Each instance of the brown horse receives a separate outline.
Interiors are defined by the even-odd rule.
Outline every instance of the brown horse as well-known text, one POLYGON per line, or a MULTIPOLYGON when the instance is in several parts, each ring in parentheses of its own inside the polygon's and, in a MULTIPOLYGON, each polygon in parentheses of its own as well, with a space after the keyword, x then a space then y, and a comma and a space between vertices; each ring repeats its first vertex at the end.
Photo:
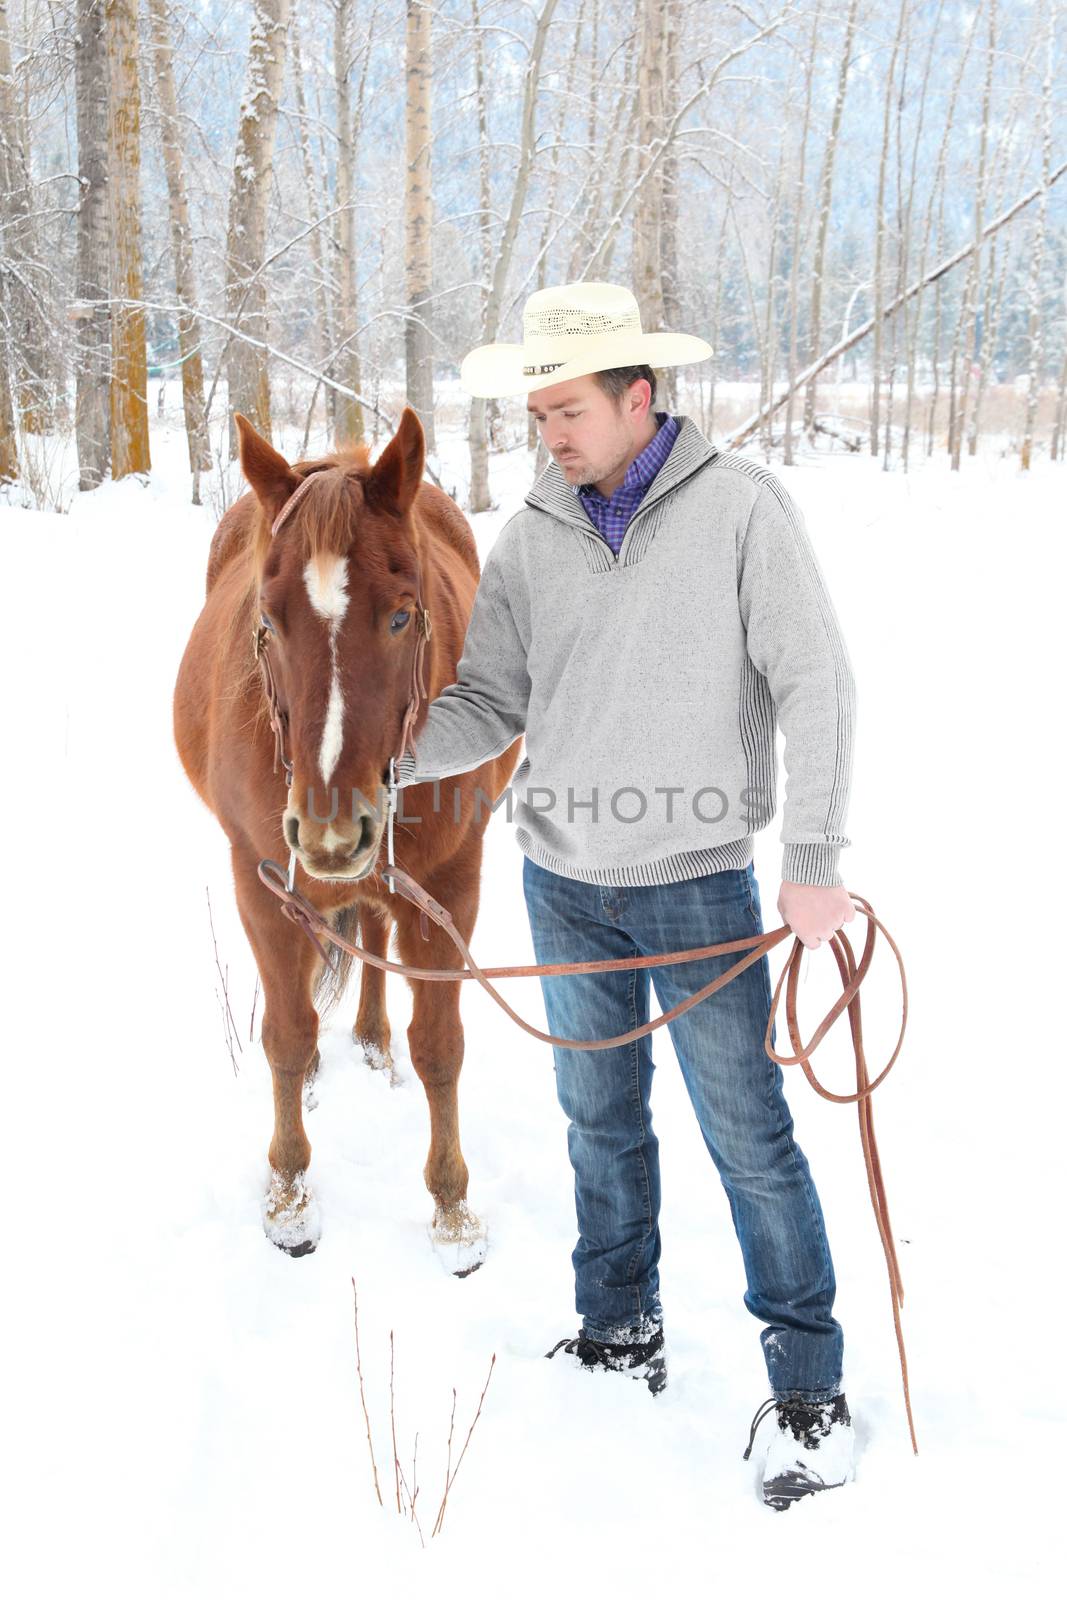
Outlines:
MULTIPOLYGON (((259 860, 297 854, 299 890, 349 938, 384 957, 394 922, 400 961, 436 969, 460 964, 456 946, 436 924, 421 932, 419 910, 382 879, 390 757, 397 756, 411 689, 418 595, 432 619, 423 662, 427 700, 414 724, 415 741, 429 702, 454 680, 481 568, 470 527, 453 500, 423 480, 425 435, 414 411, 405 408, 396 434, 372 466, 366 445, 291 465, 237 413, 241 467, 250 487, 222 518, 211 544, 206 599, 181 663, 174 696, 174 734, 184 769, 230 840, 238 909, 258 966, 265 998, 262 1037, 273 1080, 275 1119, 263 1216, 267 1238, 294 1256, 314 1250, 322 1228, 307 1176, 311 1150, 303 1125, 304 1091, 317 1072, 319 1012, 341 994, 348 971, 327 966, 256 875, 259 860), (279 766, 254 644, 257 634, 269 653, 292 769, 291 788, 279 766), (273 534, 275 519, 311 474, 312 482, 273 534)), ((464 1046, 459 1010, 460 984, 409 980, 414 995, 408 1050, 429 1102, 431 1136, 424 1176, 435 1206, 430 1238, 450 1269, 464 1276, 485 1258, 485 1228, 467 1205, 468 1170, 460 1146, 457 1091, 464 1046)), ((406 787, 394 827, 395 859, 449 911, 469 943, 478 910, 483 837, 490 807, 474 801, 476 788, 496 802, 514 773, 519 741, 509 751, 469 773, 442 781, 437 805, 432 785, 406 787)), ((371 1067, 392 1069, 384 971, 364 962, 354 1035, 371 1067)))

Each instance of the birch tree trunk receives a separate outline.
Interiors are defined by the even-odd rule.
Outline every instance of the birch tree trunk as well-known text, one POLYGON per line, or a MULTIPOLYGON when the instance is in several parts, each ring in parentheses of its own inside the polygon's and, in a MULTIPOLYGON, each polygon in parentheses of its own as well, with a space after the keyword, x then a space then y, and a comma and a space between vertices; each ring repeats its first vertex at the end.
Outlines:
POLYGON ((1041 312, 1041 283, 1046 245, 1048 192, 1052 168, 1052 97, 1054 34, 1054 0, 1045 0, 1046 16, 1046 44, 1045 69, 1042 86, 1042 187, 1035 221, 1028 290, 1029 308, 1028 325, 1029 377, 1020 462, 1022 470, 1030 470, 1037 410, 1044 365, 1044 323, 1041 312))
MULTIPOLYGON (((513 257, 535 157, 537 95, 546 40, 558 0, 545 0, 536 25, 525 73, 523 101, 520 122, 520 146, 509 211, 496 251, 492 277, 486 302, 480 344, 491 343, 498 338, 502 313, 504 293, 513 257)), ((471 493, 477 488, 484 499, 489 499, 487 479, 483 477, 480 485, 475 483, 474 430, 472 425, 471 493)), ((475 422, 473 404, 471 422, 475 422)))
POLYGON ((406 0, 406 73, 405 276, 408 315, 405 326, 405 344, 407 403, 415 410, 423 426, 427 453, 436 454, 432 348, 432 231, 433 209, 431 168, 432 12, 429 0, 406 0))
MULTIPOLYGON (((7 0, 0 0, 0 226, 0 252, 9 258, 14 269, 5 273, 5 294, 14 378, 14 405, 22 428, 28 433, 45 433, 54 423, 54 384, 46 317, 35 280, 40 278, 40 251, 36 238, 27 131, 29 120, 19 115, 11 57, 7 0)), ((14 442, 14 428, 8 436, 14 442)))
POLYGON ((74 55, 80 197, 78 208, 77 235, 76 301, 73 311, 76 322, 75 363, 76 380, 75 425, 80 491, 92 490, 104 480, 111 464, 109 382, 112 313, 107 305, 85 303, 109 298, 108 114, 109 84, 104 0, 83 0, 78 15, 74 55))
POLYGON ((110 92, 108 152, 111 286, 116 302, 112 319, 110 406, 111 422, 111 467, 113 479, 150 471, 147 393, 147 362, 143 300, 140 201, 140 99, 138 57, 137 0, 106 0, 110 92))
MULTIPOLYGON (((475 88, 475 101, 478 130, 479 177, 478 235, 480 326, 484 328, 490 288, 491 268, 491 183, 488 126, 488 101, 484 60, 484 39, 478 0, 471 0, 475 88)), ((481 513, 492 508, 489 480, 487 426, 487 399, 472 396, 469 409, 468 434, 470 461, 470 487, 469 510, 481 513)))
MULTIPOLYGON (((262 341, 266 338, 267 325, 265 285, 262 278, 266 239, 270 167, 284 67, 290 0, 254 0, 247 78, 239 115, 226 244, 226 307, 228 323, 262 341)), ((266 352, 237 336, 231 337, 226 360, 228 396, 230 460, 239 453, 234 414, 240 410, 265 438, 271 437, 269 377, 266 352)))
MULTIPOLYGON (((168 196, 176 294, 179 305, 195 307, 198 299, 184 171, 168 16, 164 0, 148 0, 154 72, 160 113, 161 138, 168 196)), ((200 324, 192 312, 179 313, 178 328, 183 404, 190 468, 193 477, 192 504, 200 505, 200 473, 212 470, 212 460, 205 414, 200 324)))
MULTIPOLYGON (((823 289, 832 200, 834 171, 847 90, 859 0, 850 0, 838 73, 838 77, 830 129, 824 154, 819 185, 817 231, 812 265, 811 298, 807 355, 809 362, 815 358, 821 343, 821 325, 823 289)), ((817 400, 817 385, 813 379, 805 391, 803 425, 805 432, 811 437, 817 400)))
POLYGON ((664 178, 663 158, 657 160, 667 138, 664 94, 667 45, 666 0, 640 0, 636 23, 639 36, 637 118, 638 159, 642 168, 657 164, 638 192, 632 226, 632 285, 646 332, 665 327, 662 250, 664 178))
MULTIPOLYGON (((343 345, 342 354, 331 364, 331 371, 340 383, 356 391, 360 389, 360 369, 358 351, 354 342, 357 323, 353 128, 349 76, 351 62, 352 0, 335 0, 334 56, 337 114, 337 184, 336 203, 340 210, 337 219, 338 257, 338 340, 343 345)), ((362 407, 353 396, 337 393, 335 399, 335 442, 338 447, 362 442, 364 435, 362 407)))
MULTIPOLYGON (((313 319, 312 346, 316 363, 320 371, 325 370, 327 354, 334 346, 333 325, 323 252, 323 227, 313 227, 308 238, 313 280, 310 286, 316 313, 313 319)), ((294 20, 291 46, 294 90, 296 102, 302 165, 309 213, 313 218, 317 210, 321 213, 321 197, 311 148, 298 21, 294 20)), ((337 430, 333 400, 335 391, 327 387, 325 405, 329 434, 332 438, 337 430)), ((321 385, 316 384, 306 419, 301 455, 307 456, 313 409, 321 385)))
POLYGON ((960 364, 963 368, 962 392, 957 402, 954 381, 950 437, 951 464, 954 471, 958 471, 965 428, 977 334, 978 299, 982 260, 982 243, 987 180, 987 160, 990 108, 996 45, 997 0, 990 0, 989 25, 986 70, 980 128, 979 157, 975 188, 975 249, 970 261, 965 284, 959 331, 953 358, 953 379, 960 364))
MULTIPOLYGON (((663 326, 677 332, 682 316, 681 283, 678 258, 679 201, 679 166, 676 142, 672 139, 665 153, 662 164, 662 240, 661 253, 663 326)), ((681 0, 666 0, 666 31, 664 101, 665 118, 669 120, 677 111, 680 99, 681 0)), ((679 410, 679 367, 663 368, 661 395, 657 401, 657 408, 673 415, 679 410)))
POLYGON ((810 43, 804 66, 804 111, 798 143, 798 166, 794 183, 793 222, 788 300, 789 340, 787 359, 787 383, 789 394, 785 409, 784 442, 784 464, 793 465, 793 429, 795 376, 798 368, 799 308, 799 266, 802 249, 802 231, 807 147, 810 130, 815 68, 818 50, 818 30, 821 11, 816 7, 812 14, 810 43))
POLYGON ((896 80, 896 65, 907 14, 908 0, 902 0, 886 80, 883 102, 883 125, 875 219, 875 261, 873 281, 874 342, 872 360, 872 381, 870 415, 870 454, 877 457, 879 448, 880 395, 882 372, 884 324, 884 307, 885 203, 886 177, 889 158, 892 98, 896 80))

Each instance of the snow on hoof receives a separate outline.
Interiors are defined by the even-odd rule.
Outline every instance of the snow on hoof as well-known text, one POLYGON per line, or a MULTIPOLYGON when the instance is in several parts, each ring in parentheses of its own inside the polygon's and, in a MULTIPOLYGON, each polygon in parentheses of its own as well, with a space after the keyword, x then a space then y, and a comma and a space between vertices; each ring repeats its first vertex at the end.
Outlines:
POLYGON ((390 1087, 396 1087, 403 1081, 395 1069, 394 1059, 388 1046, 383 1049, 377 1043, 354 1034, 355 1041, 363 1049, 365 1063, 374 1071, 384 1071, 388 1073, 390 1087))
POLYGON ((321 1236, 322 1226, 319 1207, 303 1172, 298 1172, 290 1180, 272 1170, 270 1187, 261 1204, 264 1230, 269 1241, 292 1256, 297 1257, 313 1252, 321 1236))
POLYGON ((486 1226, 469 1208, 464 1200, 447 1210, 439 1208, 429 1229, 429 1236, 437 1258, 449 1273, 458 1277, 466 1277, 480 1267, 486 1258, 488 1241, 486 1226))

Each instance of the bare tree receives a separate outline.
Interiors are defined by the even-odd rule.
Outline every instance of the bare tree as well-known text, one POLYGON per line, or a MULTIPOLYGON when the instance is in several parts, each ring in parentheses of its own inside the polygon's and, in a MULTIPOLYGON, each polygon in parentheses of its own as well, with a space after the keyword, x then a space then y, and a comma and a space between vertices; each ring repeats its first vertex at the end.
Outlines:
POLYGON ((638 70, 638 116, 636 132, 642 165, 648 163, 650 173, 639 189, 634 210, 632 234, 632 283, 645 329, 664 328, 663 272, 661 255, 664 213, 664 154, 666 144, 665 81, 667 46, 667 0, 640 0, 636 20, 639 38, 638 70))
MULTIPOLYGON (((176 295, 180 305, 195 307, 198 301, 185 173, 181 152, 177 95, 175 86, 168 16, 165 0, 148 0, 153 62, 160 115, 162 148, 168 195, 176 295)), ((200 327, 194 311, 178 313, 178 331, 184 416, 192 482, 192 503, 200 505, 200 474, 211 470, 212 459, 205 412, 200 327)))
MULTIPOLYGON (((325 369, 328 351, 334 347, 334 326, 323 251, 323 228, 314 225, 307 236, 312 268, 311 294, 314 311, 312 319, 312 345, 314 357, 321 370, 325 369)), ((305 94, 303 61, 298 18, 294 18, 292 26, 291 57, 299 143, 304 184, 309 212, 314 215, 317 209, 326 210, 312 151, 309 127, 310 121, 305 94)), ((306 416, 302 454, 307 454, 312 414, 321 385, 316 382, 306 416)), ((328 386, 326 410, 330 433, 336 435, 335 410, 336 391, 328 386)))
POLYGON ((1042 162, 1042 186, 1035 218, 1030 256, 1028 326, 1029 376, 1020 463, 1023 470, 1030 470, 1036 417, 1044 364, 1044 320, 1042 316, 1042 277, 1046 250, 1048 198, 1052 164, 1052 135, 1054 36, 1054 0, 1045 0, 1045 17, 1046 29, 1044 73, 1041 92, 1042 162))
POLYGON ((965 428, 977 337, 978 302, 982 252, 981 247, 987 193, 989 126, 994 66, 996 53, 997 0, 989 0, 988 37, 979 142, 978 164, 975 182, 975 248, 970 257, 952 355, 949 441, 952 469, 958 471, 965 428), (962 368, 962 386, 958 377, 962 368))
POLYGON ((108 127, 108 209, 110 228, 110 278, 114 303, 111 324, 111 376, 110 393, 111 469, 113 479, 150 470, 147 395, 147 375, 140 202, 140 94, 137 21, 137 0, 106 0, 107 42, 110 93, 108 127))
MULTIPOLYGON (((263 277, 271 157, 284 70, 290 0, 254 0, 245 92, 241 103, 233 169, 226 248, 226 312, 231 325, 264 341, 267 328, 266 290, 263 277)), ((234 413, 241 411, 265 438, 271 435, 269 374, 265 351, 238 335, 229 342, 226 365, 229 396, 229 451, 231 460, 238 454, 234 413)))
MULTIPOLYGON (((334 63, 337 103, 338 309, 337 326, 344 354, 332 364, 332 370, 341 382, 358 394, 360 387, 360 367, 358 347, 354 338, 357 324, 356 272, 357 263, 354 204, 354 131, 349 86, 353 0, 334 0, 334 63)), ((361 442, 364 435, 362 408, 354 396, 338 393, 335 404, 335 438, 338 445, 361 442)), ((363 82, 369 53, 369 46, 364 55, 363 82)))
POLYGON ((407 400, 422 422, 428 452, 435 454, 432 342, 433 200, 431 182, 432 7, 429 0, 406 0, 406 59, 407 89, 405 105, 406 163, 404 195, 406 303, 405 343, 407 400))
POLYGON ((876 457, 879 448, 880 396, 882 377, 885 291, 884 282, 884 264, 887 227, 885 215, 885 196, 891 137, 891 106, 896 77, 896 65, 906 25, 909 0, 901 0, 900 8, 887 71, 883 101, 883 120, 875 219, 875 239, 873 285, 873 324, 872 383, 870 414, 870 453, 876 457))
MULTIPOLYGON (((42 297, 40 251, 34 219, 34 199, 28 147, 28 120, 20 114, 12 66, 7 1, 0 0, 0 218, 2 249, 5 256, 6 312, 14 371, 14 405, 21 427, 28 433, 43 433, 52 425, 54 388, 48 352, 47 318, 42 297)), ((14 427, 4 430, 11 450, 14 446, 14 427)))
MULTIPOLYGON (((823 289, 832 204, 833 184, 852 57, 859 0, 850 0, 839 61, 837 83, 830 125, 823 156, 818 192, 816 236, 811 268, 811 295, 807 355, 809 362, 815 357, 821 343, 823 289)), ((814 381, 805 390, 803 426, 809 436, 812 430, 817 399, 817 387, 814 381)))
POLYGON ((111 448, 109 389, 111 310, 107 302, 109 286, 108 159, 108 112, 109 84, 104 0, 82 0, 77 16, 74 54, 77 119, 79 189, 77 239, 76 300, 71 312, 75 325, 75 428, 79 470, 79 489, 86 492, 98 486, 109 473, 111 448))
MULTIPOLYGON (((509 211, 496 249, 492 279, 485 305, 480 344, 494 341, 499 337, 505 288, 512 263, 535 157, 537 93, 546 41, 558 0, 544 0, 537 20, 525 70, 518 164, 515 174, 509 211)), ((482 415, 480 458, 478 441, 479 431, 475 426, 476 414, 471 408, 471 466, 472 506, 477 505, 476 494, 484 504, 489 497, 484 440, 484 409, 482 415)))

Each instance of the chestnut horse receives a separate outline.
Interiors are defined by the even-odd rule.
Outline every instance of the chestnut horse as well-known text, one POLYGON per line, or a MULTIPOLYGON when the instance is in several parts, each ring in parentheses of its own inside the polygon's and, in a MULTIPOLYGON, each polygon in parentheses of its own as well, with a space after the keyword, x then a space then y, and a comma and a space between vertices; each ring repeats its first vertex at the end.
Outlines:
MULTIPOLYGON (((419 592, 431 622, 423 666, 427 698, 414 725, 415 741, 431 700, 455 680, 480 571, 472 530, 453 500, 423 480, 425 438, 416 413, 406 406, 395 436, 372 466, 366 445, 291 465, 237 413, 241 466, 249 487, 220 521, 209 552, 206 600, 183 655, 174 696, 174 734, 184 770, 230 840, 237 904, 260 973, 265 1001, 261 1036, 273 1079, 275 1118, 262 1220, 269 1240, 296 1257, 314 1250, 322 1225, 307 1176, 311 1149, 303 1124, 304 1096, 317 1071, 319 1013, 342 993, 348 965, 327 966, 256 875, 260 859, 297 857, 299 890, 349 939, 384 957, 394 923, 400 961, 432 969, 461 965, 455 944, 436 924, 420 930, 420 911, 382 879, 390 757, 397 755, 411 690, 419 592), (268 651, 292 769, 291 788, 275 758, 275 740, 253 644, 257 636, 268 651), (273 534, 275 519, 311 474, 316 477, 273 534)), ((435 1205, 429 1237, 449 1269, 463 1276, 485 1259, 486 1229, 467 1205, 468 1172, 459 1138, 457 1087, 464 1047, 459 1005, 461 984, 408 980, 414 994, 408 1048, 429 1103, 431 1133, 424 1178, 435 1205)), ((515 770, 520 740, 506 752, 473 771, 442 781, 436 807, 432 785, 407 786, 394 828, 396 861, 448 909, 465 941, 470 940, 478 909, 483 834, 491 811, 473 792, 498 800, 515 770)), ((384 971, 363 962, 354 1035, 370 1066, 392 1070, 384 971)))

